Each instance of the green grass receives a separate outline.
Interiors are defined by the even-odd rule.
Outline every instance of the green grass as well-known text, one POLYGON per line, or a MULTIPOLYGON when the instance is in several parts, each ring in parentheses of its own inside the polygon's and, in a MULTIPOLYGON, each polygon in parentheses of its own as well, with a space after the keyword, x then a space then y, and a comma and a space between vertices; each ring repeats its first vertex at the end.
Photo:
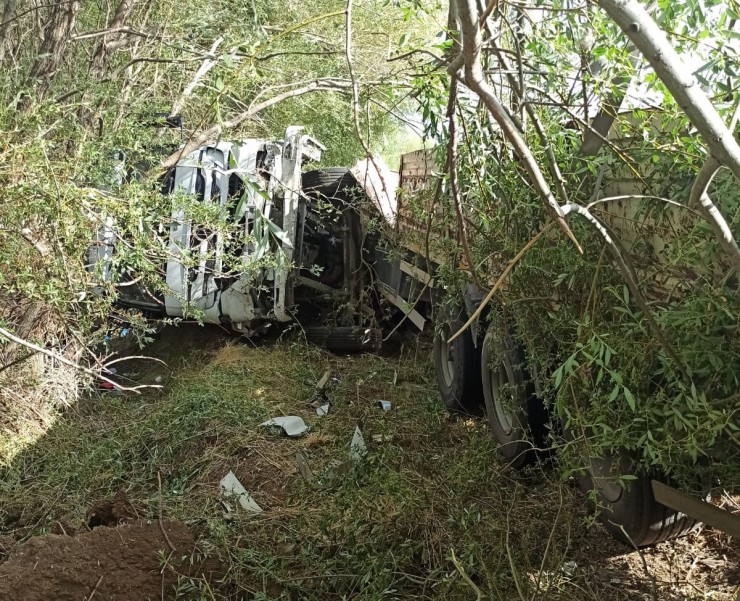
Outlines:
POLYGON ((397 358, 336 357, 301 344, 286 342, 258 348, 234 344, 184 359, 174 370, 165 392, 142 395, 107 395, 90 399, 58 421, 36 445, 20 454, 0 474, 0 531, 22 530, 26 535, 47 533, 58 523, 72 529, 81 526, 91 505, 123 489, 141 517, 156 519, 159 506, 158 473, 162 479, 163 516, 184 521, 199 535, 198 553, 217 559, 223 567, 223 576, 207 585, 197 580, 183 583, 181 598, 224 599, 476 599, 476 587, 486 599, 607 599, 581 579, 562 577, 562 562, 575 557, 581 565, 583 541, 608 540, 600 531, 586 529, 586 517, 572 491, 543 468, 518 476, 502 468, 482 422, 449 419, 438 401, 428 349, 421 345, 403 349, 397 358), (227 521, 219 499, 218 482, 231 469, 266 511, 258 516, 235 510, 227 521), (310 435, 290 440, 258 426, 270 416, 299 414, 312 426, 310 435), (327 477, 347 456, 353 429, 360 423, 369 449, 367 457, 341 476, 327 477), (316 383, 327 368, 337 379, 327 388, 332 411, 320 419, 307 403, 314 398, 316 383), (296 468, 295 454, 302 450, 315 474, 331 484, 320 489, 303 481, 296 468), (392 401, 394 409, 385 413, 373 405, 379 398, 392 401))

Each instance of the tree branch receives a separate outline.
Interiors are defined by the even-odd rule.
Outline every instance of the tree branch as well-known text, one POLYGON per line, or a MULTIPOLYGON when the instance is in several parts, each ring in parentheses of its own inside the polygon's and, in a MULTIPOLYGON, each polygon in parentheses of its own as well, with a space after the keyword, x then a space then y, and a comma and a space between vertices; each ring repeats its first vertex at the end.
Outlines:
POLYGON ((617 24, 632 42, 643 54, 709 147, 711 153, 740 180, 740 147, 710 101, 701 89, 691 69, 685 65, 663 32, 637 0, 598 0, 598 4, 617 24))
POLYGON ((161 168, 168 169, 176 165, 180 159, 210 140, 216 138, 225 130, 235 128, 246 120, 263 110, 288 99, 316 91, 335 91, 349 87, 349 85, 341 85, 337 79, 319 79, 301 87, 286 91, 260 103, 251 105, 247 110, 222 123, 213 125, 188 141, 182 148, 168 156, 161 164, 161 168))
MULTIPOLYGON (((465 71, 465 84, 479 96, 489 112, 497 122, 507 140, 511 143, 522 162, 539 196, 561 229, 576 246, 579 252, 583 251, 564 218, 563 211, 551 191, 530 149, 505 109, 497 99, 493 90, 485 81, 480 61, 480 53, 482 43, 479 24, 475 16, 475 0, 457 0, 458 14, 463 35, 463 52, 465 71)), ((454 77, 457 70, 448 70, 454 77)))
POLYGON ((183 108, 186 100, 192 93, 195 88, 202 79, 216 64, 215 56, 215 52, 223 41, 223 36, 219 36, 213 43, 209 51, 207 56, 191 81, 184 89, 179 98, 174 102, 170 111, 170 115, 177 115, 183 108))
POLYGON ((0 327, 0 335, 20 345, 48 356, 68 366, 81 371, 93 377, 97 378, 113 385, 120 390, 137 392, 143 388, 161 388, 161 385, 140 385, 132 387, 123 387, 118 383, 88 368, 78 364, 56 353, 16 336, 4 328, 0 327))

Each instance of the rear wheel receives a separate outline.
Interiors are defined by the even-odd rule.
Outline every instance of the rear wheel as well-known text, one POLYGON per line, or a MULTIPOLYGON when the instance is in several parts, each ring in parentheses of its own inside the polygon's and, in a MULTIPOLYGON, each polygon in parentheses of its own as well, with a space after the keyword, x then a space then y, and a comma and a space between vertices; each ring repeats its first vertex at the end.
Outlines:
POLYGON ((601 508, 600 519, 606 528, 617 538, 628 544, 639 546, 647 546, 678 537, 687 533, 695 526, 696 522, 688 516, 664 506, 656 501, 653 495, 650 476, 642 474, 634 475, 634 461, 626 453, 616 457, 592 458, 585 473, 578 478, 581 489, 591 495, 592 503, 601 508), (627 474, 634 478, 620 482, 619 474, 627 474))
POLYGON ((465 323, 466 314, 462 306, 445 306, 438 313, 433 349, 433 355, 438 387, 445 407, 452 413, 480 415, 483 402, 482 396, 480 366, 480 350, 475 347, 470 328, 451 342, 447 342, 465 323))
POLYGON ((516 346, 516 342, 501 324, 493 322, 489 328, 483 343, 481 359, 482 381, 486 415, 491 433, 500 445, 500 452, 506 462, 516 469, 522 468, 536 458, 536 447, 543 446, 546 434, 546 414, 543 404, 534 393, 534 386, 525 370, 522 354, 516 346))

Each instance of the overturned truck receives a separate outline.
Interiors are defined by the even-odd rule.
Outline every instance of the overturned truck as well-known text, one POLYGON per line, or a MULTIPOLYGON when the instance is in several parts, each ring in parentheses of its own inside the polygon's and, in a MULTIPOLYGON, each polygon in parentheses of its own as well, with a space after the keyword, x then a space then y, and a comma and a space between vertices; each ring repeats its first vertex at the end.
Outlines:
MULTIPOLYGON (((166 222, 155 235, 162 250, 161 287, 142 284, 137 273, 118 263, 116 249, 122 242, 113 220, 106 221, 89 253, 90 269, 98 269, 105 280, 118 284, 118 304, 160 316, 183 317, 194 315, 206 323, 220 324, 246 336, 256 336, 279 324, 298 323, 309 340, 341 353, 379 349, 384 316, 434 333, 433 354, 440 396, 450 413, 484 417, 506 463, 520 469, 550 453, 560 440, 567 447, 583 436, 557 408, 550 382, 562 376, 562 349, 553 348, 553 362, 536 355, 529 346, 526 320, 515 321, 504 303, 486 303, 484 288, 494 282, 472 283, 470 268, 460 257, 456 215, 431 184, 439 183, 432 152, 420 151, 402 156, 399 181, 375 162, 360 163, 354 168, 306 169, 320 160, 322 145, 293 126, 281 141, 247 140, 237 145, 223 142, 198 149, 183 157, 161 181, 162 192, 172 200, 166 222)), ((579 483, 601 509, 604 525, 618 537, 635 545, 648 545, 686 533, 700 519, 737 532, 737 523, 717 509, 660 482, 662 474, 637 469, 635 451, 589 454, 576 475, 579 483)), ((500 255, 491 259, 500 272, 506 263, 500 255)))

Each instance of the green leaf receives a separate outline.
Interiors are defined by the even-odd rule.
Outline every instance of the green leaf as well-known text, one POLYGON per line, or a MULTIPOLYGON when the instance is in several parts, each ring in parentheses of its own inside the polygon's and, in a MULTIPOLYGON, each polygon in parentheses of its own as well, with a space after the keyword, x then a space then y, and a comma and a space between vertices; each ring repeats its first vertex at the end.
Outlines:
POLYGON ((623 390, 625 399, 631 410, 634 412, 636 408, 636 402, 634 397, 632 393, 629 389, 625 387, 623 390))

